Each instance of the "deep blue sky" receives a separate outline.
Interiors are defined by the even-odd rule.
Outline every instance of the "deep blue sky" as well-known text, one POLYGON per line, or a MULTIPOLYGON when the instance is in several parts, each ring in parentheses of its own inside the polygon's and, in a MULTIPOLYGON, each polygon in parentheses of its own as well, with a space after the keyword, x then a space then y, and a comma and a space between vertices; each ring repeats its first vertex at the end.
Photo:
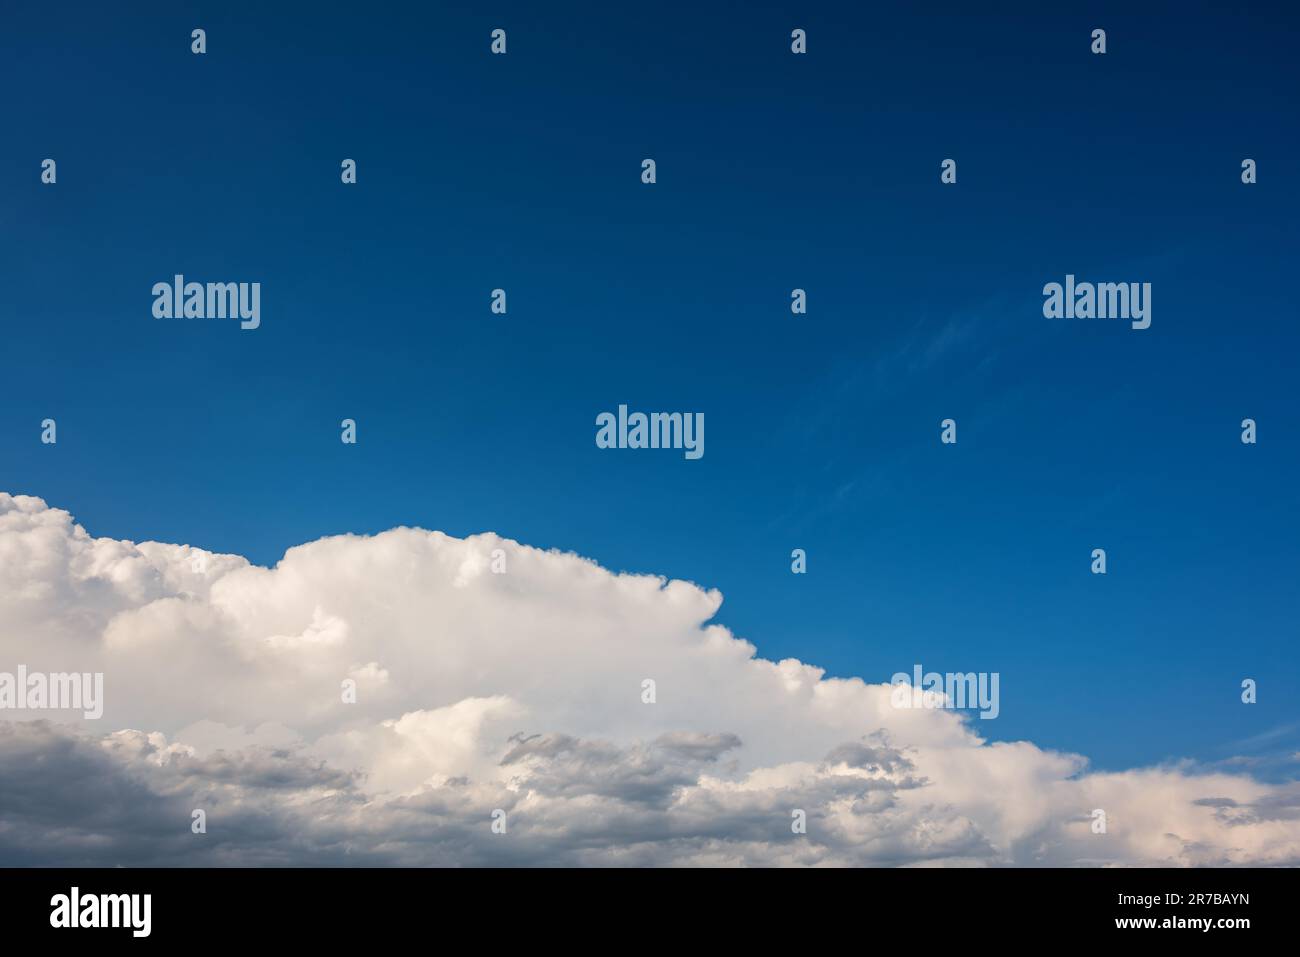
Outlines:
POLYGON ((0 33, 0 246, 5 368, 0 380, 0 488, 69 508, 93 535, 190 543, 272 565, 288 546, 329 534, 418 524, 460 535, 488 529, 533 545, 575 550, 609 567, 692 579, 727 596, 718 619, 772 658, 793 657, 879 682, 910 667, 1001 672, 1002 714, 981 732, 1086 753, 1101 767, 1258 754, 1268 776, 1291 776, 1282 758, 1300 749, 1298 638, 1297 162, 1295 14, 1212 10, 1196 5, 1015 5, 990 15, 916 4, 494 4, 468 12, 438 4, 171 3, 11 5, 0 33), (262 327, 152 318, 150 287, 179 271, 196 280, 262 281, 262 327), (706 456, 596 449, 594 416, 624 402, 634 409, 705 412, 706 456), (1043 319, 1041 287, 1065 277, 1153 283, 1153 326, 1043 319), (508 29, 509 55, 488 54, 490 29, 508 29), (1242 677, 1260 680, 1259 705, 1238 702, 1242 677), (1089 574, 1091 548, 1108 549, 1109 575, 1089 574), (57 418, 59 445, 41 446, 39 421, 57 418), (1239 421, 1258 419, 1260 444, 1241 445, 1239 421), (489 314, 489 291, 508 291, 509 316, 489 314), (939 421, 958 420, 958 446, 939 444, 939 421), (809 291, 809 315, 790 315, 793 287, 809 291), (342 418, 359 421, 360 444, 339 443, 342 418), (789 53, 794 26, 809 31, 809 55, 789 53), (809 574, 789 573, 793 547, 809 551, 809 574), (342 158, 358 160, 359 184, 339 183, 342 158), (959 161, 958 185, 939 184, 943 158, 959 161), (208 30, 208 54, 190 54, 190 29, 208 30), (58 160, 57 186, 38 183, 43 158, 58 160), (1240 184, 1242 158, 1258 160, 1259 184, 1240 184), (1108 54, 1088 52, 1093 27, 1108 30, 1108 54), (639 183, 642 158, 658 160, 658 184, 639 183))

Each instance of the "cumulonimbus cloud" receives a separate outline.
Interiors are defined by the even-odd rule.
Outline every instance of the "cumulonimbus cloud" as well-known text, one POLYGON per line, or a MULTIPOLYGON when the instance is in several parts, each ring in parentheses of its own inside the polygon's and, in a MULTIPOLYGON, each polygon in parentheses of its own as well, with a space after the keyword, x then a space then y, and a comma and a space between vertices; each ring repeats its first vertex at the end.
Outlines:
POLYGON ((67 514, 33 497, 0 494, 0 671, 103 672, 105 710, 97 722, 74 712, 0 712, 0 864, 26 864, 1019 865, 1294 864, 1300 861, 1300 792, 1240 775, 1166 767, 1091 774, 1084 759, 1022 743, 989 743, 957 712, 892 707, 889 685, 833 678, 798 660, 768 661, 714 620, 722 596, 689 583, 609 571, 579 556, 529 547, 489 534, 460 539, 419 529, 327 538, 291 549, 272 570, 187 546, 94 539, 67 514), (195 809, 206 812, 206 833, 191 832, 195 809), (1106 812, 1105 834, 1092 827, 1097 808, 1106 812), (645 701, 645 680, 654 681, 654 703, 645 701))

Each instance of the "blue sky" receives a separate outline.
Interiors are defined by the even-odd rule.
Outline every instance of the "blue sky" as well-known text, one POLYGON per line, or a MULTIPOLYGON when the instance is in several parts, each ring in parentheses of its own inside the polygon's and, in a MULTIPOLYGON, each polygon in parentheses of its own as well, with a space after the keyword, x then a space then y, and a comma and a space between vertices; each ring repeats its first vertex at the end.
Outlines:
POLYGON ((1002 715, 981 732, 1086 753, 1101 767, 1254 754, 1265 777, 1291 777, 1300 740, 1296 643, 1297 501, 1295 68, 1287 34, 1265 15, 1170 4, 1136 14, 1119 5, 967 10, 746 4, 648 6, 498 4, 472 12, 401 5, 153 4, 125 19, 98 5, 10 10, 0 52, 7 148, 0 150, 0 254, 9 267, 0 300, 9 360, 0 381, 0 488, 67 507, 94 535, 191 543, 273 565, 287 547, 328 534, 418 525, 460 535, 488 529, 533 545, 577 551, 613 568, 691 579, 726 595, 718 619, 771 658, 792 657, 878 682, 912 668, 1001 672, 1002 715), (262 328, 152 318, 150 287, 177 272, 196 280, 262 282, 262 328), (623 403, 634 409, 705 412, 706 456, 596 449, 594 417, 623 403), (1153 326, 1043 319, 1041 287, 1066 276, 1153 284, 1153 326), (509 55, 488 55, 489 31, 508 29, 509 55), (488 313, 492 288, 508 290, 508 316, 488 313), (809 31, 808 56, 788 52, 794 26, 809 31), (358 421, 359 445, 339 443, 340 419, 358 421), (1258 705, 1238 701, 1244 677, 1260 680, 1258 705), (1108 575, 1088 573, 1092 548, 1108 550, 1108 575), (58 446, 39 444, 43 418, 58 419, 58 446), (809 315, 790 315, 793 287, 808 290, 809 315), (1259 421, 1259 444, 1239 442, 1241 418, 1259 421), (958 420, 958 445, 939 444, 942 418, 958 420), (940 185, 939 162, 958 160, 958 185, 940 185), (1108 30, 1108 54, 1088 53, 1092 28, 1108 30), (190 29, 207 29, 208 54, 189 53, 190 29), (342 158, 358 160, 358 185, 339 183, 342 158), (794 547, 808 550, 808 575, 789 573, 794 547), (58 184, 38 182, 43 158, 58 160, 58 184), (1244 157, 1259 162, 1258 185, 1239 182, 1244 157), (658 183, 640 184, 642 158, 657 160, 658 183))

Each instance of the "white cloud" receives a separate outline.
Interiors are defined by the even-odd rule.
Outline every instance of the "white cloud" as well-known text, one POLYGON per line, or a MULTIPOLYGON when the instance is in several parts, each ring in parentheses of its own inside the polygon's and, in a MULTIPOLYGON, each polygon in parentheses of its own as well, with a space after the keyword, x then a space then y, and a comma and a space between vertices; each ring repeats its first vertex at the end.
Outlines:
POLYGON ((689 583, 610 572, 578 556, 532 548, 488 534, 462 540, 416 529, 324 539, 290 550, 273 570, 190 547, 93 539, 67 514, 31 497, 0 497, 0 670, 105 672, 105 717, 96 723, 63 713, 0 712, 0 863, 801 864, 1294 864, 1300 861, 1300 792, 1240 775, 1159 768, 1090 775, 1083 758, 1019 743, 985 743, 974 726, 950 711, 894 710, 887 685, 834 679, 799 661, 767 662, 713 619, 722 596, 689 583), (207 810, 208 835, 190 834, 190 810, 207 810), (508 555, 508 575, 493 574, 490 556, 499 547, 508 555), (791 811, 807 812, 807 835, 791 833, 791 811), (491 812, 507 811, 507 834, 491 833, 491 812), (1107 811, 1107 834, 1090 830, 1095 807, 1107 811), (640 700, 644 678, 656 681, 657 703, 640 700), (342 701, 343 679, 356 681, 357 703, 342 701))

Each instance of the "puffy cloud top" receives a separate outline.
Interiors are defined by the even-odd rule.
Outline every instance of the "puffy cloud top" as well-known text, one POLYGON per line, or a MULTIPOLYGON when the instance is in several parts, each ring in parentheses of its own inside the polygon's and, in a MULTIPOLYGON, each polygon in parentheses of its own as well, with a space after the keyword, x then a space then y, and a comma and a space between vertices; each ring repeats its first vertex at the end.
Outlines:
POLYGON ((327 538, 291 549, 273 570, 187 546, 94 539, 66 513, 35 498, 0 493, 0 672, 104 672, 104 717, 86 721, 79 712, 0 711, 0 863, 15 864, 1014 864, 1294 864, 1300 861, 1300 790, 1239 775, 1167 767, 1089 774, 1084 758, 1018 743, 986 743, 958 712, 892 707, 889 685, 827 678, 819 668, 791 659, 772 663, 713 620, 722 596, 687 582, 608 571, 580 556, 532 548, 488 533, 461 539, 413 528, 327 538), (206 812, 207 834, 190 832, 194 809, 206 812), (1106 812, 1106 833, 1093 833, 1096 809, 1106 812), (491 829, 495 811, 504 811, 505 834, 491 829), (802 810, 807 833, 791 827, 802 810))

